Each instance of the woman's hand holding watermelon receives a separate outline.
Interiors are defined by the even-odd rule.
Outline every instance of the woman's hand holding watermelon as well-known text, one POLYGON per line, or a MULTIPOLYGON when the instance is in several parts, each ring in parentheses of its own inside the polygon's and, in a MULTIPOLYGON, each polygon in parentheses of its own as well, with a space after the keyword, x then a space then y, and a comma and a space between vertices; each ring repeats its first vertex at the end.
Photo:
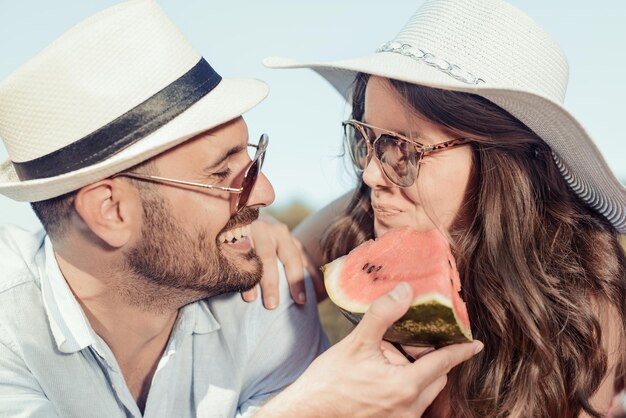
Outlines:
POLYGON ((471 343, 451 345, 426 354, 411 364, 390 345, 381 345, 383 335, 390 325, 407 311, 411 298, 410 287, 405 283, 401 283, 391 293, 376 300, 352 333, 317 358, 299 379, 266 405, 256 418, 262 418, 287 416, 364 417, 384 416, 389 417, 419 417, 445 386, 449 370, 482 350, 482 343, 475 341, 471 343))

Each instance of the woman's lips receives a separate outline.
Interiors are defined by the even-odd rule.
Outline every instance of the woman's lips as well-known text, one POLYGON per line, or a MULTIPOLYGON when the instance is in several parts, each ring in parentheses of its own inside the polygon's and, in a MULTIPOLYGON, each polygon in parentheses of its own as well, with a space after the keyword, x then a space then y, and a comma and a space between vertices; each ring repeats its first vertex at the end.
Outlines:
POLYGON ((390 205, 377 204, 373 203, 372 206, 374 213, 374 224, 375 236, 379 237, 384 235, 385 233, 394 228, 394 226, 401 226, 403 219, 401 216, 404 212, 400 208, 390 205))
POLYGON ((380 215, 387 216, 396 215, 403 212, 400 208, 394 206, 388 205, 376 204, 372 204, 372 207, 376 215, 380 215))

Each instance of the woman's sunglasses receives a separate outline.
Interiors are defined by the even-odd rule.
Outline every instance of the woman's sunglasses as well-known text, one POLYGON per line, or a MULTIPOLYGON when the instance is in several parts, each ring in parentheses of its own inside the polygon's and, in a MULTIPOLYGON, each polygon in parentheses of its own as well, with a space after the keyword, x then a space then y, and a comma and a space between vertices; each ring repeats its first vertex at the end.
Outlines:
POLYGON ((423 145, 397 133, 372 126, 356 120, 343 121, 346 144, 355 167, 361 171, 365 170, 373 155, 379 161, 383 172, 387 179, 397 186, 405 188, 413 185, 418 176, 420 163, 423 156, 469 143, 471 139, 459 138, 432 145, 423 145), (381 132, 377 137, 374 130, 381 132))

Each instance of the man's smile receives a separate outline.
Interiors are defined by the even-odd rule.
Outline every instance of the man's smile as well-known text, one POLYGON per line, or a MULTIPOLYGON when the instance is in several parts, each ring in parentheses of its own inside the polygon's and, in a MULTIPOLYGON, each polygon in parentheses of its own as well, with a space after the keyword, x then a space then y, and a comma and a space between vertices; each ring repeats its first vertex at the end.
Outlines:
POLYGON ((227 244, 239 250, 249 250, 251 247, 251 243, 248 238, 250 234, 250 225, 248 224, 246 225, 237 227, 229 230, 222 233, 218 236, 218 241, 222 244, 227 244))

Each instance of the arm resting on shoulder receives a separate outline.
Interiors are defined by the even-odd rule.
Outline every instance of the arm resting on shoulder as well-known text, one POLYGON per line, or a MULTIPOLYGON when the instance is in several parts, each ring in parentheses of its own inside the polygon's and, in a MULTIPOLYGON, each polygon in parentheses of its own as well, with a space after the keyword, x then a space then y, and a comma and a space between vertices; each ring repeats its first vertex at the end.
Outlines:
MULTIPOLYGON (((294 228, 293 233, 294 237, 300 241, 311 260, 312 264, 318 268, 322 266, 324 261, 323 252, 321 245, 321 239, 328 226, 339 216, 346 210, 355 191, 350 191, 309 216, 294 228)), ((318 302, 322 301, 327 297, 323 283, 314 283, 318 302)))
POLYGON ((259 219, 251 224, 251 240, 256 253, 263 265, 263 275, 259 285, 242 293, 243 299, 249 303, 257 299, 260 287, 263 303, 267 309, 274 309, 282 298, 291 296, 294 301, 299 304, 305 304, 308 296, 313 292, 305 290, 304 281, 305 270, 309 272, 313 281, 316 299, 319 303, 327 297, 320 268, 323 262, 323 255, 320 242, 322 235, 330 223, 345 210, 350 200, 352 191, 331 203, 319 211, 311 215, 297 226, 292 233, 287 226, 267 214, 263 214, 259 219), (284 265, 286 276, 280 279, 276 262, 277 258, 284 265), (285 279, 289 284, 289 292, 279 292, 279 281, 285 279))

